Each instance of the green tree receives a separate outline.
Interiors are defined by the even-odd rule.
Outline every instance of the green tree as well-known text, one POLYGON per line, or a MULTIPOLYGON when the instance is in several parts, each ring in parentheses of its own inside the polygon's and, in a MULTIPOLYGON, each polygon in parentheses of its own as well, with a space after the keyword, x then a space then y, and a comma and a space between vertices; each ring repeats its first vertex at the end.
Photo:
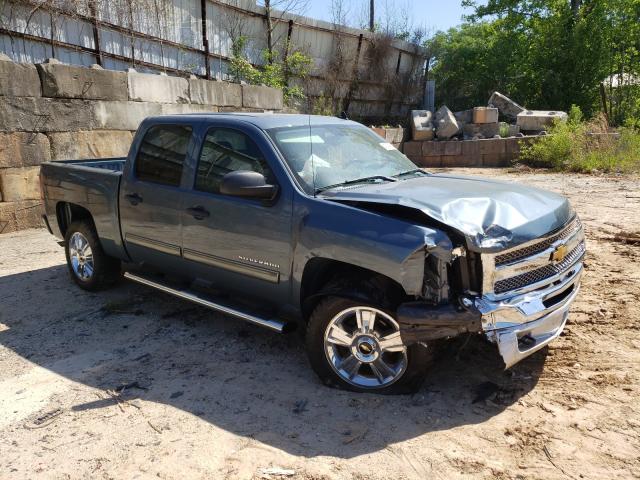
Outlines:
MULTIPOLYGON (((465 108, 485 103, 492 90, 499 90, 525 105, 532 108, 568 110, 572 104, 577 104, 589 117, 601 109, 599 84, 613 73, 631 84, 640 74, 640 0, 489 0, 485 2, 466 0, 462 3, 473 10, 468 22, 454 29, 436 34, 429 42, 428 46, 434 54, 434 66, 430 76, 436 80, 440 103, 446 103, 455 108, 465 108)), ((626 118, 640 115, 640 87, 625 88, 608 91, 613 106, 609 114, 613 122, 620 123, 626 118)))

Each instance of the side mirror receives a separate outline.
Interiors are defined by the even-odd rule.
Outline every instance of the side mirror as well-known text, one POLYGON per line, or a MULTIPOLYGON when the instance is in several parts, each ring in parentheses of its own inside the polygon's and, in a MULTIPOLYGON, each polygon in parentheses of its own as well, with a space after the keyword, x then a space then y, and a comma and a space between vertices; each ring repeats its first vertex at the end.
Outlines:
POLYGON ((220 186, 220 193, 227 195, 266 200, 272 200, 276 195, 279 188, 275 185, 267 184, 264 176, 258 172, 250 171, 241 170, 228 173, 222 179, 220 186))

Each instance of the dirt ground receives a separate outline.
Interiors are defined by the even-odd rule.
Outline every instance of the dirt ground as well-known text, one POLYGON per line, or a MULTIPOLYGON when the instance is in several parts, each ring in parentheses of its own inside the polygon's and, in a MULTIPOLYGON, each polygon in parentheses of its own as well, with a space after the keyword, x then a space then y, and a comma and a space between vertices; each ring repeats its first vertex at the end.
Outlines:
POLYGON ((322 387, 311 370, 297 335, 281 336, 225 317, 142 286, 124 283, 107 292, 92 295, 75 288, 67 277, 63 251, 45 230, 33 230, 0 236, 0 478, 76 478, 383 479, 480 478, 525 479, 640 478, 640 246, 622 242, 620 232, 640 232, 640 181, 636 179, 485 170, 454 170, 545 187, 569 196, 586 226, 588 249, 583 286, 564 335, 548 348, 505 372, 494 347, 477 337, 453 341, 417 395, 395 397, 347 393, 322 387), (473 403, 484 390, 490 397, 473 403))

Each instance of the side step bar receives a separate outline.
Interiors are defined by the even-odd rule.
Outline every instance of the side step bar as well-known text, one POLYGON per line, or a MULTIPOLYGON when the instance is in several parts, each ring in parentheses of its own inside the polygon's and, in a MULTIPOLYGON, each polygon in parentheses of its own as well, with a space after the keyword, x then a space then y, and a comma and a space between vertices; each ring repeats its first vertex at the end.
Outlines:
POLYGON ((287 324, 278 320, 266 319, 247 313, 241 311, 229 306, 214 302, 204 297, 196 292, 184 289, 177 289, 150 279, 129 272, 125 272, 124 277, 135 282, 152 287, 175 296, 217 311, 272 330, 283 334, 287 329, 287 324))

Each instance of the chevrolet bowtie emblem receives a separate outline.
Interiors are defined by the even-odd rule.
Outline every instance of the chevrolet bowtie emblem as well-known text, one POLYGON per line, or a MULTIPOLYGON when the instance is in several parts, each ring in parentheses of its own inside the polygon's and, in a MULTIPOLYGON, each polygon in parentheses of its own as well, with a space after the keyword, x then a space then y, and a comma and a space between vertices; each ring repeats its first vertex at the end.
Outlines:
POLYGON ((554 251, 551 255, 551 261, 556 262, 556 263, 560 262, 566 257, 568 249, 566 245, 559 245, 554 251))

